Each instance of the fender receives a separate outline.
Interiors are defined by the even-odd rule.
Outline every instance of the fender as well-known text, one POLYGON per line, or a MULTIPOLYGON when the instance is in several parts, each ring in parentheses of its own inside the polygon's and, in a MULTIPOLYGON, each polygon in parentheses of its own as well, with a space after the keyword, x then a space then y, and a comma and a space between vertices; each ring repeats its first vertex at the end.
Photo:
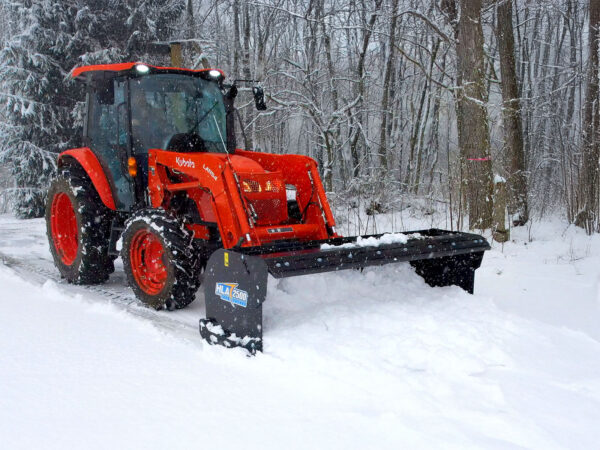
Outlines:
POLYGON ((87 147, 72 149, 62 152, 58 158, 58 166, 61 167, 66 156, 73 157, 82 167, 90 178, 104 205, 112 210, 116 210, 115 202, 111 191, 109 183, 103 170, 97 158, 91 150, 91 149, 87 147))

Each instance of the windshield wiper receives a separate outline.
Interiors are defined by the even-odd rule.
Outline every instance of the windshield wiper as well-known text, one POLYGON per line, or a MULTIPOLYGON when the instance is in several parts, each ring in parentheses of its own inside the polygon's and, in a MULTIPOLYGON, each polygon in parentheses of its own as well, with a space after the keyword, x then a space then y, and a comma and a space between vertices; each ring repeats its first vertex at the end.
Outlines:
POLYGON ((213 110, 219 102, 217 101, 219 100, 215 100, 213 104, 210 108, 194 126, 191 130, 188 131, 188 134, 194 134, 196 130, 197 130, 199 126, 213 110))

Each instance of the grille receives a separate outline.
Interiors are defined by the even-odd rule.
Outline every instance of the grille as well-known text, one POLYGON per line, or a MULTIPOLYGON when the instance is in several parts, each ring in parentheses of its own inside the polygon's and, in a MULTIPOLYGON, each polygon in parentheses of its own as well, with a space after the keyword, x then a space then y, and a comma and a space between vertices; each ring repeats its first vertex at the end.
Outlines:
POLYGON ((251 204, 257 216, 256 221, 257 225, 274 225, 284 223, 288 218, 285 185, 279 173, 256 174, 242 176, 240 182, 242 192, 247 202, 251 204))

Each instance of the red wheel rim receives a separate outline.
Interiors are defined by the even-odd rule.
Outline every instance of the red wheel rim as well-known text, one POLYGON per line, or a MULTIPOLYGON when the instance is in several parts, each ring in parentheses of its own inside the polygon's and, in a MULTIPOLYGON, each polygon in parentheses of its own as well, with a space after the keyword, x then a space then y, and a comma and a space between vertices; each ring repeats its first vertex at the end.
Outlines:
POLYGON ((144 229, 136 232, 131 242, 130 249, 130 259, 131 269, 136 282, 141 289, 148 294, 155 295, 159 293, 164 287, 167 281, 167 268, 163 260, 164 253, 164 249, 162 244, 158 237, 150 231, 144 229))
POLYGON ((66 265, 71 265, 74 261, 77 255, 78 245, 78 231, 77 220, 73 206, 69 197, 66 193, 62 192, 55 195, 52 201, 51 210, 51 233, 53 242, 56 250, 62 261, 66 265))

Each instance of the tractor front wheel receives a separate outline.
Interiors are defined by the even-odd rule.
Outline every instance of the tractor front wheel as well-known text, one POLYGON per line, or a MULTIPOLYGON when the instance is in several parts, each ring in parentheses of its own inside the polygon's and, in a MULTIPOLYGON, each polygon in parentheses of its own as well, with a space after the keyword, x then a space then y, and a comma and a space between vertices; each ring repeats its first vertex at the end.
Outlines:
POLYGON ((172 310, 185 307, 194 300, 196 292, 200 285, 201 258, 193 246, 193 234, 175 217, 162 210, 145 210, 136 214, 127 221, 123 234, 121 254, 124 268, 129 284, 139 299, 151 308, 172 310))

